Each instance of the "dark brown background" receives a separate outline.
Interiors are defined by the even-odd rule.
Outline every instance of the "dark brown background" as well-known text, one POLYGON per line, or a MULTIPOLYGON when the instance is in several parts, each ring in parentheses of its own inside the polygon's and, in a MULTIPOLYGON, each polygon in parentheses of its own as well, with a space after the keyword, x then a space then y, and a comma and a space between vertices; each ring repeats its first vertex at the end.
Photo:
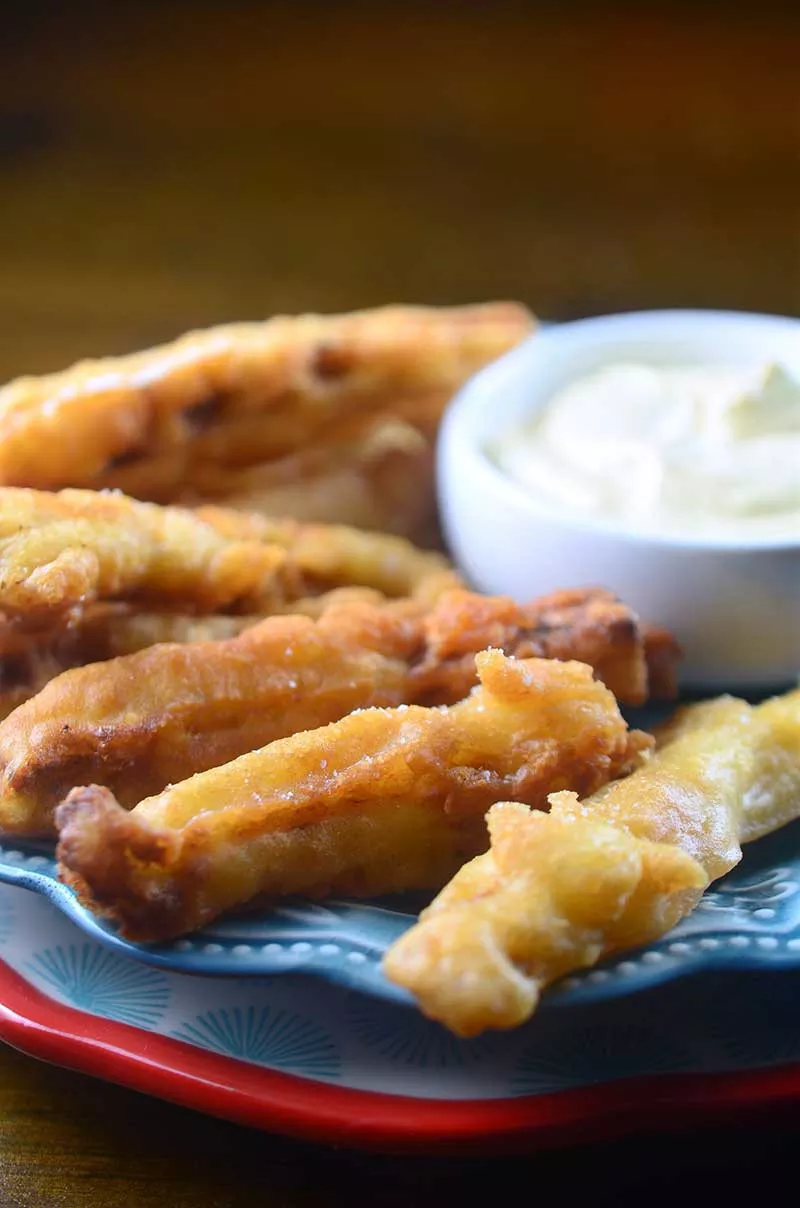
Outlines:
MULTIPOLYGON (((549 319, 652 305, 710 305, 800 314, 800 5, 522 3, 49 3, 30 2, 0 9, 0 377, 57 368, 80 356, 126 351, 206 323, 302 309, 340 309, 394 300, 452 302, 503 296, 520 298, 549 319)), ((743 1117, 739 1128, 500 1163, 399 1161, 336 1154, 233 1128, 0 1050, 0 1205, 112 1208, 154 1202, 212 1208, 260 1202, 272 1206, 482 1202, 507 1196, 513 1179, 526 1199, 614 1203, 671 1196, 692 1203, 703 1171, 722 1193, 747 1192, 791 1168, 793 1119, 768 1127, 743 1117)))

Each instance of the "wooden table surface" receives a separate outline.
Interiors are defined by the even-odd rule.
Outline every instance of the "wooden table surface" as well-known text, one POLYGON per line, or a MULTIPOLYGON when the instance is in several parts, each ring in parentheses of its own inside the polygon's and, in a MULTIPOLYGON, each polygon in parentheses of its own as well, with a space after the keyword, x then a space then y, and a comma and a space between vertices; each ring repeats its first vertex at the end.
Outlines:
MULTIPOLYGON (((45 4, 4 5, 0 57, 0 378, 59 367, 78 357, 132 349, 205 323, 303 309, 341 309, 393 300, 448 302, 517 296, 547 318, 656 305, 709 305, 800 314, 800 8, 764 3, 726 14, 724 5, 621 6, 594 4, 271 4, 241 3, 45 4)), ((182 1206, 394 1204, 497 1194, 511 1177, 521 1179, 531 1197, 591 1195, 598 1204, 641 1198, 656 1169, 661 1188, 685 1195, 689 1169, 713 1176, 719 1190, 757 1180, 791 1160, 791 1122, 763 1124, 744 1117, 738 1128, 496 1163, 384 1159, 335 1153, 236 1128, 1 1050, 0 1055, 0 1205, 108 1208, 153 1202, 182 1206)))

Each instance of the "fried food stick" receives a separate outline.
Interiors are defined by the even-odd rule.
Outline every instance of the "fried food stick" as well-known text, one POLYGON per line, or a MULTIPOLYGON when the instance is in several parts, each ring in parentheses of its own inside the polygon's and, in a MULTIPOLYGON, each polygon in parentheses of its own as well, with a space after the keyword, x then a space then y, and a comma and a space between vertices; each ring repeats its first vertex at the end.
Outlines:
MULTIPOLYGON (((127 605, 108 604, 79 609, 67 625, 33 634, 15 625, 0 627, 0 721, 44 689, 46 685, 66 671, 141 651, 160 642, 196 643, 217 641, 232 637, 263 620, 260 616, 236 616, 216 615, 201 617, 182 614, 140 612, 127 605)), ((312 601, 298 601, 300 613, 312 601)), ((324 597, 314 597, 313 605, 318 608, 324 597)))
MULTIPOLYGON (((343 589, 316 623, 304 617, 272 617, 226 641, 153 646, 131 656, 71 670, 54 679, 0 727, 0 828, 17 834, 48 833, 56 805, 75 784, 102 783, 126 807, 174 783, 295 732, 336 721, 355 708, 409 704, 453 704, 465 697, 476 683, 475 655, 490 645, 518 657, 549 657, 588 663, 620 700, 638 702, 648 694, 645 639, 633 613, 611 595, 600 591, 559 592, 521 608, 506 597, 490 598, 462 591, 446 594, 430 612, 409 600, 376 605, 356 602, 343 589)), ((199 627, 238 619, 211 618, 194 622, 199 627)))
POLYGON ((333 523, 397 534, 413 540, 430 541, 435 530, 436 510, 433 443, 409 424, 393 419, 384 419, 357 432, 354 438, 338 437, 335 442, 317 444, 278 459, 239 470, 199 474, 181 494, 181 502, 189 504, 215 499, 225 506, 275 516, 289 516, 300 521, 333 523))
POLYGON ((532 1015, 546 986, 568 972, 590 966, 608 954, 652 942, 690 913, 709 884, 733 868, 741 857, 741 844, 777 828, 800 814, 800 690, 755 708, 729 697, 688 708, 673 726, 660 750, 627 779, 616 781, 582 801, 570 790, 551 794, 549 814, 530 812, 523 804, 499 803, 488 812, 491 849, 464 866, 409 931, 393 945, 383 962, 387 977, 414 993, 424 1013, 463 1037, 519 1025, 532 1015))
POLYGON ((126 813, 106 788, 75 788, 57 811, 60 872, 91 908, 111 915, 131 939, 153 940, 182 934, 258 897, 339 893, 359 897, 441 884, 464 859, 487 846, 485 811, 493 801, 508 797, 542 807, 549 791, 569 783, 583 792, 631 769, 648 743, 647 736, 628 731, 613 696, 583 664, 543 660, 513 660, 493 650, 477 656, 480 686, 451 709, 408 706, 357 711, 330 726, 297 734, 176 785, 126 813))
POLYGON ((440 555, 418 550, 401 538, 361 532, 341 526, 306 526, 215 508, 193 511, 142 503, 122 495, 72 490, 55 493, 0 487, 0 610, 24 618, 26 625, 44 624, 78 605, 97 600, 127 598, 205 613, 217 611, 273 611, 289 600, 344 585, 361 585, 398 595, 412 594, 428 579, 459 582, 440 555))
MULTIPOLYGON (((216 614, 205 616, 168 612, 145 612, 131 605, 111 603, 91 606, 81 611, 74 621, 71 635, 56 635, 54 654, 64 653, 65 663, 60 670, 113 659, 137 653, 160 644, 178 643, 188 645, 221 641, 235 637, 268 619, 259 614, 232 615, 216 614)), ((328 610, 358 603, 384 607, 388 601, 381 593, 368 588, 335 588, 318 596, 303 597, 279 604, 272 616, 290 614, 319 619, 328 610)))
POLYGON ((421 682, 430 668, 433 674, 430 692, 424 703, 447 703, 455 699, 450 688, 442 698, 436 692, 442 669, 446 669, 448 682, 457 681, 464 692, 474 683, 474 654, 491 645, 517 657, 544 657, 578 661, 589 664, 623 704, 638 705, 651 698, 675 697, 680 649, 673 635, 640 621, 636 614, 612 593, 601 588, 576 588, 556 591, 520 606, 508 597, 490 597, 464 591, 448 591, 426 619, 424 651, 420 653, 415 675, 421 682))
POLYGON ((62 374, 17 379, 0 391, 0 484, 54 489, 71 486, 121 485, 113 473, 162 456, 169 465, 153 475, 161 490, 184 483, 191 460, 244 465, 303 446, 321 428, 359 412, 391 413, 393 400, 418 394, 438 398, 438 410, 470 374, 520 341, 534 326, 526 309, 511 302, 450 308, 389 307, 337 316, 276 317, 266 322, 236 324, 188 334, 171 344, 125 357, 79 363, 62 374))
MULTIPOLYGON (((17 673, 25 658, 49 659, 55 668, 49 678, 70 668, 132 654, 158 644, 169 643, 195 644, 231 638, 264 621, 264 614, 220 614, 200 615, 169 611, 157 612, 141 610, 137 605, 125 602, 103 602, 76 608, 58 625, 32 633, 16 618, 0 620, 0 686, 8 686, 8 680, 20 684, 28 682, 28 677, 17 673)), ((341 587, 320 594, 277 603, 271 615, 294 614, 318 619, 329 609, 356 603, 384 607, 390 602, 382 593, 370 588, 341 587)), ((422 608, 409 598, 410 611, 422 608)), ((392 605, 402 609, 404 602, 396 601, 392 605)))
POLYGON ((75 784, 99 782, 113 790, 118 800, 127 807, 175 782, 224 763, 276 739, 335 721, 357 708, 401 704, 410 688, 406 654, 412 627, 380 608, 354 606, 314 619, 295 615, 271 617, 231 640, 184 645, 164 643, 133 655, 64 672, 9 718, 0 745, 5 751, 0 799, 0 830, 28 834, 52 834, 54 809, 75 784))
POLYGON ((305 524, 292 519, 279 519, 210 505, 196 508, 194 513, 223 536, 237 540, 257 540, 282 547, 290 555, 292 564, 300 572, 306 591, 326 591, 336 587, 357 586, 370 588, 388 597, 413 596, 421 602, 434 603, 444 592, 463 586, 462 580, 442 555, 433 551, 419 549, 404 538, 389 534, 371 532, 336 524, 305 524))
POLYGON ((45 620, 88 601, 126 596, 190 606, 200 613, 239 607, 264 608, 291 590, 293 567, 284 547, 262 541, 225 537, 190 511, 142 503, 120 495, 84 491, 42 492, 16 488, 0 488, 0 607, 5 613, 21 615, 28 621, 45 620))
MULTIPOLYGON (((0 625, 0 721, 44 689, 46 685, 67 671, 137 653, 159 644, 171 643, 194 644, 217 642, 231 638, 261 623, 265 617, 258 615, 229 616, 217 614, 199 617, 188 614, 143 612, 131 605, 111 603, 78 609, 67 625, 33 634, 18 625, 0 625)), ((328 609, 358 602, 384 607, 387 603, 386 597, 370 588, 335 588, 319 596, 305 597, 281 605, 273 615, 288 614, 318 618, 328 609)), ((99 671, 100 683, 105 683, 106 673, 99 671)), ((93 693, 95 685, 87 683, 87 690, 93 693)))
MULTIPOLYGON (((309 431, 309 414, 296 411, 292 399, 273 409, 268 418, 255 412, 198 436, 191 444, 143 459, 131 458, 91 480, 92 489, 118 489, 131 496, 157 502, 181 504, 245 493, 248 487, 239 483, 252 477, 271 481, 274 475, 287 475, 292 467, 299 476, 311 479, 325 468, 328 473, 347 470, 367 478, 379 457, 388 464, 397 463, 409 473, 415 464, 422 464, 420 454, 426 448, 430 454, 437 434, 439 421, 452 392, 422 395, 410 403, 404 399, 385 400, 385 410, 362 412, 309 431), (379 442, 375 436, 385 424, 387 429, 379 442)), ((376 491, 381 484, 370 482, 376 491)))

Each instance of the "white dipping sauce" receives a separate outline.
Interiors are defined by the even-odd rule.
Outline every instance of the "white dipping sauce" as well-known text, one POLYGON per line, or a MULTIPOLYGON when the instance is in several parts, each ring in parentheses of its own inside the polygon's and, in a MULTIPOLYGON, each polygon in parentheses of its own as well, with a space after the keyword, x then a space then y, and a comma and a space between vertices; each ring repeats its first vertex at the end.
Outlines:
POLYGON ((558 510, 609 520, 619 527, 668 536, 800 538, 800 383, 777 363, 750 370, 720 366, 666 366, 612 362, 566 385, 531 419, 498 435, 486 450, 498 466, 533 495, 558 510))

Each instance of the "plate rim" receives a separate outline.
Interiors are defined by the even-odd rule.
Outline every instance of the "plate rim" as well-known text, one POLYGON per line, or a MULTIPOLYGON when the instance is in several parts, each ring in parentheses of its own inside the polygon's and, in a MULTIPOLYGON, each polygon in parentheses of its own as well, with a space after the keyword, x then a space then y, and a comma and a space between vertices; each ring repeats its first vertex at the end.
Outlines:
MULTIPOLYGON (((350 930, 347 912, 360 909, 412 920, 414 916, 391 911, 376 900, 331 899, 327 904, 339 921, 339 928, 325 937, 325 945, 309 944, 306 930, 272 936, 266 948, 282 948, 285 960, 265 966, 250 964, 243 952, 259 951, 264 940, 243 930, 237 942, 223 957, 198 957, 198 951, 207 947, 221 948, 214 923, 209 930, 177 941, 187 947, 178 951, 178 945, 132 945, 80 906, 71 889, 48 871, 30 867, 29 840, 16 842, 9 853, 5 835, 0 834, 0 889, 6 884, 48 901, 88 939, 123 958, 166 973, 211 978, 252 978, 289 974, 311 978, 370 996, 374 1000, 415 1009, 413 995, 388 980, 382 973, 382 956, 387 949, 372 938, 363 939, 350 930), (348 961, 321 962, 318 957, 330 940, 334 949, 344 944, 348 961), (381 954, 376 963, 365 952, 381 954), (293 948, 303 948, 303 956, 293 954, 293 948), (348 960, 357 958, 361 963, 351 966, 348 960), (240 953, 232 963, 231 951, 240 953)), ((800 936, 768 929, 741 944, 737 931, 709 924, 705 932, 682 934, 675 927, 645 947, 617 952, 593 967, 573 971, 549 988, 543 1007, 570 1008, 575 1005, 629 997, 659 985, 701 976, 719 970, 763 970, 766 959, 764 950, 769 944, 769 967, 800 969, 800 936), (664 949, 683 948, 679 963, 664 961, 664 949), (635 964, 635 979, 618 975, 635 964)), ((741 862, 710 888, 697 909, 701 910, 707 898, 718 897, 729 877, 746 873, 751 851, 795 828, 800 837, 800 818, 748 845, 741 862)), ((750 868, 750 876, 783 875, 782 865, 772 862, 766 867, 750 868)), ((304 912, 326 904, 300 899, 295 904, 304 912)), ((794 876, 793 892, 800 887, 800 881, 792 869, 788 875, 794 876)), ((729 883, 735 899, 738 887, 729 883)), ((278 913, 294 913, 284 907, 278 913)), ((746 880, 740 890, 747 894, 746 880)))
POLYGON ((343 1087, 292 1075, 204 1050, 176 1039, 76 1009, 42 993, 0 958, 0 1039, 28 1055, 231 1122, 307 1141, 364 1150, 429 1154, 462 1153, 465 1143, 491 1153, 521 1145, 547 1147, 713 1121, 746 1108, 776 1106, 800 1100, 800 1062, 742 1071, 707 1074, 670 1074, 629 1078, 540 1095, 470 1100, 429 1099, 343 1087))

